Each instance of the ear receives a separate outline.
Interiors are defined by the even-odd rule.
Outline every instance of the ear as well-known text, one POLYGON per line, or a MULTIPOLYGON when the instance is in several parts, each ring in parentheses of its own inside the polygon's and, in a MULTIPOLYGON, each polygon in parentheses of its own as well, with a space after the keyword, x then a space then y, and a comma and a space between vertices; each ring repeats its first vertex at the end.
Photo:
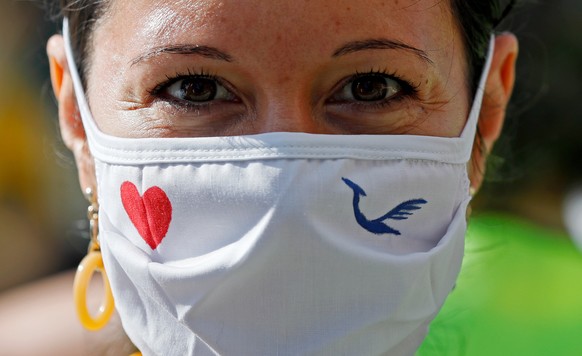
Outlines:
POLYGON ((471 160, 468 167, 469 176, 471 183, 471 188, 473 192, 477 192, 483 181, 486 165, 486 160, 494 145, 500 135, 503 125, 508 104, 513 90, 515 79, 515 66, 518 53, 518 40, 513 34, 507 33, 496 36, 495 41, 495 46, 490 71, 486 82, 485 89, 478 125, 478 137, 476 137, 471 160))
POLYGON ((84 128, 82 124, 76 101, 72 79, 68 67, 65 51, 64 40, 61 35, 54 35, 49 40, 47 44, 47 53, 49 60, 52 86, 58 105, 58 112, 60 128, 62 137, 65 144, 72 152, 75 158, 78 170, 80 184, 83 191, 87 188, 89 188, 96 192, 96 181, 95 176, 94 161, 89 151, 84 128))

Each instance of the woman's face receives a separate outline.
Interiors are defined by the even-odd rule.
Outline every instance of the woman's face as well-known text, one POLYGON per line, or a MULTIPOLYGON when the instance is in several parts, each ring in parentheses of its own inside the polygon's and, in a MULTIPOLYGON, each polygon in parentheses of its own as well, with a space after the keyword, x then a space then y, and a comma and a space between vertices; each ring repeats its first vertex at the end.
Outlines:
POLYGON ((468 114, 470 104, 462 40, 448 1, 425 0, 367 1, 363 3, 344 0, 278 1, 240 0, 170 1, 135 0, 130 2, 116 0, 95 28, 87 82, 87 95, 94 117, 102 131, 120 137, 170 137, 236 135, 278 131, 292 131, 327 134, 410 134, 452 137, 460 134, 468 114))

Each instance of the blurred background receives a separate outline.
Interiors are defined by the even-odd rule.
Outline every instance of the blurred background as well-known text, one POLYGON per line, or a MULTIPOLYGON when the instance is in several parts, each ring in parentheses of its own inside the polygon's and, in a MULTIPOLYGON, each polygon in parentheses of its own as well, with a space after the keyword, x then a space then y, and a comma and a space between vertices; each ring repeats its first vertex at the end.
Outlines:
MULTIPOLYGON (((475 202, 470 235, 467 242, 467 256, 459 282, 421 350, 425 355, 442 354, 451 355, 450 344, 464 345, 458 354, 535 355, 582 355, 582 341, 570 342, 570 336, 582 340, 582 180, 582 0, 533 1, 517 9, 502 27, 518 34, 521 48, 516 88, 503 137, 490 160, 486 184, 475 202), (564 343, 563 353, 529 350, 537 342, 564 343), (467 342, 468 329, 472 329, 471 345, 467 342), (456 337, 461 340, 444 341, 456 337)), ((1 0, 0 5, 0 295, 16 287, 76 266, 85 253, 87 244, 86 204, 78 184, 73 160, 59 138, 55 103, 51 92, 44 46, 49 36, 59 30, 36 1, 1 0)))
POLYGON ((73 161, 59 138, 55 102, 51 93, 47 61, 44 48, 49 35, 55 32, 56 25, 49 22, 40 5, 41 2, 2 0, 0 4, 0 291, 22 284, 73 266, 85 248, 78 245, 80 231, 75 225, 77 221, 83 222, 86 207, 76 181, 73 161))

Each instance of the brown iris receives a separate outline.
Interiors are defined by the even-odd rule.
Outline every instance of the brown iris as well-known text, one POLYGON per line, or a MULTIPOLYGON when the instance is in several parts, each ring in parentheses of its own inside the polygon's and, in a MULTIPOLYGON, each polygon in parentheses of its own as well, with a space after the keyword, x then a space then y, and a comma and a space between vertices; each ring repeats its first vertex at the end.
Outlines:
POLYGON ((356 79, 352 82, 351 89, 354 99, 361 101, 377 101, 385 99, 386 95, 388 92, 388 84, 386 78, 378 75, 369 75, 365 76, 362 76, 356 79))
POLYGON ((213 100, 216 96, 217 92, 217 86, 215 80, 207 78, 191 78, 183 79, 180 87, 181 95, 182 99, 194 102, 202 102, 209 101, 213 100))

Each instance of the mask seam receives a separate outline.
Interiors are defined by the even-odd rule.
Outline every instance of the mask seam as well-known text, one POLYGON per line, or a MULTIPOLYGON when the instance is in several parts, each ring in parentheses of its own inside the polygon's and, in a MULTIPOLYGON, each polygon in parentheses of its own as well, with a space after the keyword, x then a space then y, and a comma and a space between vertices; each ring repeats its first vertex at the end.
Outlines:
POLYGON ((311 160, 315 159, 324 160, 341 160, 346 159, 368 161, 403 161, 426 162, 432 162, 441 164, 460 165, 466 164, 466 161, 458 162, 451 162, 444 159, 431 159, 396 157, 375 156, 361 157, 356 157, 344 156, 340 157, 334 156, 325 156, 317 155, 300 157, 284 156, 278 155, 258 157, 254 155, 249 155, 245 156, 228 156, 206 157, 166 157, 128 158, 117 157, 113 160, 106 160, 96 156, 95 158, 104 163, 117 165, 128 164, 155 164, 166 163, 170 164, 185 163, 189 162, 194 163, 228 162, 229 160, 252 161, 275 160, 282 159, 305 160, 311 160))

